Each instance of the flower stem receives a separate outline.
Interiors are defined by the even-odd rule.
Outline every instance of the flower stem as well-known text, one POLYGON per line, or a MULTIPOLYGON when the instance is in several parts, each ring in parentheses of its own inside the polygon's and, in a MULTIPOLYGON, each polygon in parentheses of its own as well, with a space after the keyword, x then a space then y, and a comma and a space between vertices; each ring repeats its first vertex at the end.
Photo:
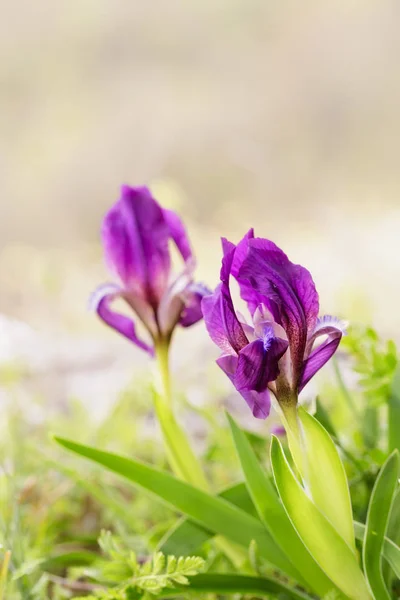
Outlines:
MULTIPOLYGON (((167 453, 168 461, 174 473, 181 479, 206 492, 210 492, 210 487, 199 462, 192 449, 186 436, 176 420, 173 412, 170 371, 169 366, 169 344, 160 342, 156 347, 156 355, 161 381, 162 394, 155 393, 155 409, 162 432, 167 453)), ((237 567, 241 566, 246 558, 246 554, 243 550, 221 536, 215 536, 215 542, 217 546, 232 562, 237 567)))
POLYGON ((156 347, 156 354, 161 380, 162 394, 155 394, 155 408, 162 432, 169 460, 171 467, 177 476, 189 483, 199 488, 206 490, 208 489, 208 484, 200 464, 191 447, 185 434, 175 418, 172 406, 172 398, 169 365, 169 349, 167 343, 159 343, 156 347))

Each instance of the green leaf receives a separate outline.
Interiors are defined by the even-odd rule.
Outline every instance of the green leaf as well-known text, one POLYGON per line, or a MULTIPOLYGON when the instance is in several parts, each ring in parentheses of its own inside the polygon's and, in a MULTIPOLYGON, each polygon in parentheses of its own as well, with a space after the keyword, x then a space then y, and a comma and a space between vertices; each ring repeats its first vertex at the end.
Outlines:
MULTIPOLYGON (((184 555, 193 554, 201 545, 214 536, 214 532, 185 517, 176 522, 173 527, 169 530, 161 541, 158 549, 167 554, 184 555)), ((218 493, 218 496, 224 499, 257 518, 257 513, 244 483, 242 482, 218 493)))
POLYGON ((277 543, 282 549, 291 561, 294 567, 301 566, 301 573, 297 578, 298 582, 306 581, 306 587, 309 587, 322 597, 332 589, 332 583, 309 553, 290 521, 265 471, 261 466, 245 434, 240 429, 230 415, 228 415, 230 425, 235 445, 245 477, 249 493, 258 511, 260 518, 264 523, 277 543))
POLYGON ((390 395, 388 402, 388 436, 389 450, 390 452, 396 449, 400 452, 400 364, 395 373, 390 395))
MULTIPOLYGON (((276 484, 283 504, 292 523, 311 554, 327 575, 342 592, 352 600, 370 600, 370 595, 366 582, 358 565, 357 560, 352 550, 338 534, 335 529, 309 497, 296 478, 285 456, 281 445, 277 438, 273 437, 271 448, 271 461, 276 484)), ((321 477, 326 475, 321 471, 321 477)))
POLYGON ((330 435, 318 421, 301 407, 298 408, 301 443, 290 446, 294 451, 294 460, 301 473, 303 480, 310 492, 314 503, 330 522, 338 533, 356 554, 351 502, 347 479, 344 467, 337 449, 330 435))
MULTIPOLYGON (((202 574, 189 578, 190 591, 201 593, 214 593, 219 595, 230 594, 243 594, 251 596, 258 596, 270 598, 283 597, 293 600, 312 600, 312 597, 300 591, 268 578, 261 578, 241 575, 229 574, 202 574)), ((163 590, 162 597, 177 597, 182 590, 181 588, 163 590)), ((188 591, 187 589, 182 591, 188 591)))
POLYGON ((221 498, 215 497, 184 482, 177 479, 165 472, 161 471, 143 463, 57 437, 53 438, 62 446, 99 464, 147 490, 171 507, 189 516, 204 527, 222 535, 247 548, 253 538, 257 543, 260 553, 265 559, 291 577, 295 578, 297 574, 293 569, 291 564, 260 521, 221 498))
MULTIPOLYGON (((386 536, 393 541, 397 546, 400 541, 400 488, 398 487, 394 498, 389 521, 388 527, 386 532, 386 536)), ((393 582, 393 570, 390 566, 390 563, 386 560, 383 565, 383 570, 384 576, 388 589, 391 589, 393 582)))
POLYGON ((396 449, 389 457, 382 468, 376 480, 369 503, 363 549, 363 559, 364 569, 371 592, 376 600, 390 600, 391 597, 386 587, 382 572, 382 553, 385 535, 389 521, 392 504, 396 490, 399 473, 399 456, 396 449))
MULTIPOLYGON (((383 546, 383 557, 388 561, 397 577, 400 578, 400 547, 387 537, 385 536, 383 546)), ((356 521, 355 520, 354 525, 356 538, 361 541, 363 541, 365 536, 366 526, 363 524, 356 521)))

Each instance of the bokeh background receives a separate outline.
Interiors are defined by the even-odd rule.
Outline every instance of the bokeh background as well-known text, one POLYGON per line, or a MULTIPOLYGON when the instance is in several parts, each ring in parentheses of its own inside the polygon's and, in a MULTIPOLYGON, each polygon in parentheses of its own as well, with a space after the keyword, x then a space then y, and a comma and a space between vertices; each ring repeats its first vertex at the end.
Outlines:
MULTIPOLYGON (((17 0, 3 5, 0 26, 0 364, 11 379, 17 364, 31 390, 66 403, 71 396, 86 396, 100 414, 135 369, 149 363, 136 349, 107 329, 87 309, 87 298, 96 285, 108 279, 98 236, 102 215, 118 196, 120 183, 150 184, 160 201, 180 211, 188 225, 199 262, 199 278, 213 287, 217 280, 220 260, 219 235, 237 241, 250 226, 281 245, 293 260, 309 267, 320 291, 322 309, 353 322, 370 322, 385 337, 400 338, 398 298, 400 291, 400 35, 400 4, 394 0, 279 1, 251 0, 154 1, 82 0, 78 2, 17 0)), ((174 368, 182 376, 206 359, 208 376, 222 386, 227 383, 211 362, 216 353, 200 325, 191 332, 180 332, 174 351, 174 368)))

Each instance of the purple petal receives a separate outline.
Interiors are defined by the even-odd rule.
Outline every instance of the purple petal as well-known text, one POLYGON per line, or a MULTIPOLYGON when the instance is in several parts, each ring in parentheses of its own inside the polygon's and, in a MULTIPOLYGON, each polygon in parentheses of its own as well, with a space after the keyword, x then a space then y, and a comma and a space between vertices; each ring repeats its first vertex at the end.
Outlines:
POLYGON ((238 244, 236 248, 231 271, 232 274, 238 282, 240 290, 240 296, 247 304, 250 313, 253 316, 258 306, 265 301, 263 295, 256 291, 247 279, 239 279, 239 272, 242 265, 248 254, 249 248, 249 241, 254 238, 254 230, 250 229, 238 244))
POLYGON ((344 325, 337 319, 326 316, 318 320, 313 334, 310 338, 308 345, 310 352, 308 358, 304 361, 303 370, 299 386, 299 393, 321 367, 332 357, 339 345, 344 331, 344 325), (321 336, 327 336, 324 342, 312 351, 310 351, 316 339, 321 336))
POLYGON ((116 298, 123 297, 124 290, 114 285, 110 284, 99 287, 92 295, 90 301, 90 308, 96 311, 98 315, 107 325, 115 330, 141 348, 153 356, 154 352, 153 348, 138 338, 136 334, 135 325, 131 319, 121 314, 111 310, 110 305, 116 298))
POLYGON ((294 385, 297 385, 301 372, 303 359, 306 347, 308 333, 314 329, 319 309, 318 295, 310 273, 302 266, 291 263, 286 255, 272 242, 259 238, 249 240, 249 247, 247 255, 239 270, 238 277, 239 283, 247 282, 256 292, 262 296, 262 301, 272 314, 276 322, 282 325, 287 334, 290 346, 293 369, 294 385))
POLYGON ((223 238, 222 242, 224 254, 220 273, 221 283, 216 289, 213 294, 203 298, 201 306, 207 330, 212 340, 227 354, 238 353, 248 342, 242 326, 235 312, 230 292, 229 283, 230 272, 235 250, 235 246, 223 238))
POLYGON ((239 352, 239 358, 234 382, 236 388, 240 391, 248 391, 253 390, 259 392, 264 391, 267 387, 269 382, 274 381, 279 374, 279 367, 278 363, 288 346, 288 342, 274 337, 272 333, 270 337, 263 340, 258 339, 249 344, 239 352))
POLYGON ((205 296, 210 294, 211 290, 205 285, 198 283, 191 283, 188 287, 185 293, 185 305, 179 321, 180 325, 186 328, 196 323, 203 318, 201 307, 202 300, 205 296))
POLYGON ((125 287, 145 300, 154 307, 158 304, 167 286, 170 268, 170 256, 168 246, 168 241, 170 234, 170 228, 160 207, 146 187, 137 187, 121 186, 121 197, 106 215, 103 222, 102 231, 102 237, 107 262, 113 270, 119 276, 125 287))
POLYGON ((207 330, 211 338, 218 347, 224 352, 228 354, 233 354, 237 352, 249 342, 235 313, 228 289, 226 284, 222 283, 216 289, 214 293, 203 298, 201 304, 202 311, 207 330))
MULTIPOLYGON (((253 390, 241 390, 240 393, 250 408, 254 417, 261 419, 267 418, 270 412, 271 404, 270 394, 267 388, 262 392, 257 392, 253 390)), ((219 358, 216 362, 233 383, 238 362, 238 357, 230 355, 226 357, 226 355, 219 358)))
POLYGON ((170 231, 170 235, 177 247, 183 258, 185 262, 192 258, 192 252, 188 236, 186 230, 182 221, 178 215, 172 210, 163 209, 163 212, 165 220, 168 225, 170 231))

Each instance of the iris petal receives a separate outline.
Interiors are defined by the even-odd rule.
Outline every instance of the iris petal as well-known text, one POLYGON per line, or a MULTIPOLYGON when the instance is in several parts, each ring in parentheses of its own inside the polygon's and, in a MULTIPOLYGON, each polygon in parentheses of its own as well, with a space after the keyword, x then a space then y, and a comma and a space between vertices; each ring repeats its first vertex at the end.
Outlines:
POLYGON ((345 325, 338 320, 329 316, 326 316, 319 319, 316 326, 313 334, 308 343, 309 354, 308 358, 304 361, 303 370, 299 386, 300 392, 310 380, 317 372, 333 355, 339 346, 342 336, 345 332, 345 325), (324 342, 313 350, 312 347, 317 338, 322 336, 327 336, 324 342))
MULTIPOLYGON (((251 410, 254 417, 261 419, 267 418, 270 412, 271 404, 270 394, 268 389, 263 390, 265 391, 259 392, 252 390, 238 390, 239 392, 245 400, 251 410)), ((237 370, 238 357, 233 355, 223 355, 216 362, 229 378, 233 384, 234 383, 236 368, 237 370)))
POLYGON ((246 390, 246 391, 253 390, 259 392, 264 391, 270 382, 274 381, 279 376, 279 360, 286 350, 288 346, 288 342, 278 338, 272 337, 267 340, 255 340, 249 344, 239 352, 238 363, 234 382, 236 387, 239 391, 246 390))
POLYGON ((313 330, 317 319, 319 305, 318 296, 310 273, 303 267, 291 263, 286 255, 273 242, 259 238, 249 240, 249 247, 247 255, 238 272, 239 285, 250 285, 256 292, 262 296, 262 301, 274 317, 275 321, 283 326, 287 334, 291 351, 294 378, 293 385, 297 385, 301 374, 303 358, 306 347, 308 333, 313 330))
POLYGON ((174 211, 166 209, 162 209, 163 211, 164 217, 170 231, 170 235, 185 262, 193 257, 190 242, 187 234, 186 229, 181 219, 174 211))
POLYGON ((167 286, 170 269, 170 256, 168 246, 168 239, 170 235, 170 227, 166 221, 162 210, 146 187, 137 187, 121 186, 121 197, 105 216, 102 228, 102 237, 107 262, 115 273, 119 276, 125 287, 144 299, 153 306, 159 302, 167 286))
POLYGON ((134 322, 129 318, 121 314, 114 311, 110 308, 110 304, 116 299, 123 296, 123 290, 117 286, 111 284, 107 284, 98 288, 92 295, 90 302, 90 308, 96 311, 99 317, 109 326, 134 343, 139 347, 153 356, 154 352, 153 348, 142 340, 137 336, 134 322))

